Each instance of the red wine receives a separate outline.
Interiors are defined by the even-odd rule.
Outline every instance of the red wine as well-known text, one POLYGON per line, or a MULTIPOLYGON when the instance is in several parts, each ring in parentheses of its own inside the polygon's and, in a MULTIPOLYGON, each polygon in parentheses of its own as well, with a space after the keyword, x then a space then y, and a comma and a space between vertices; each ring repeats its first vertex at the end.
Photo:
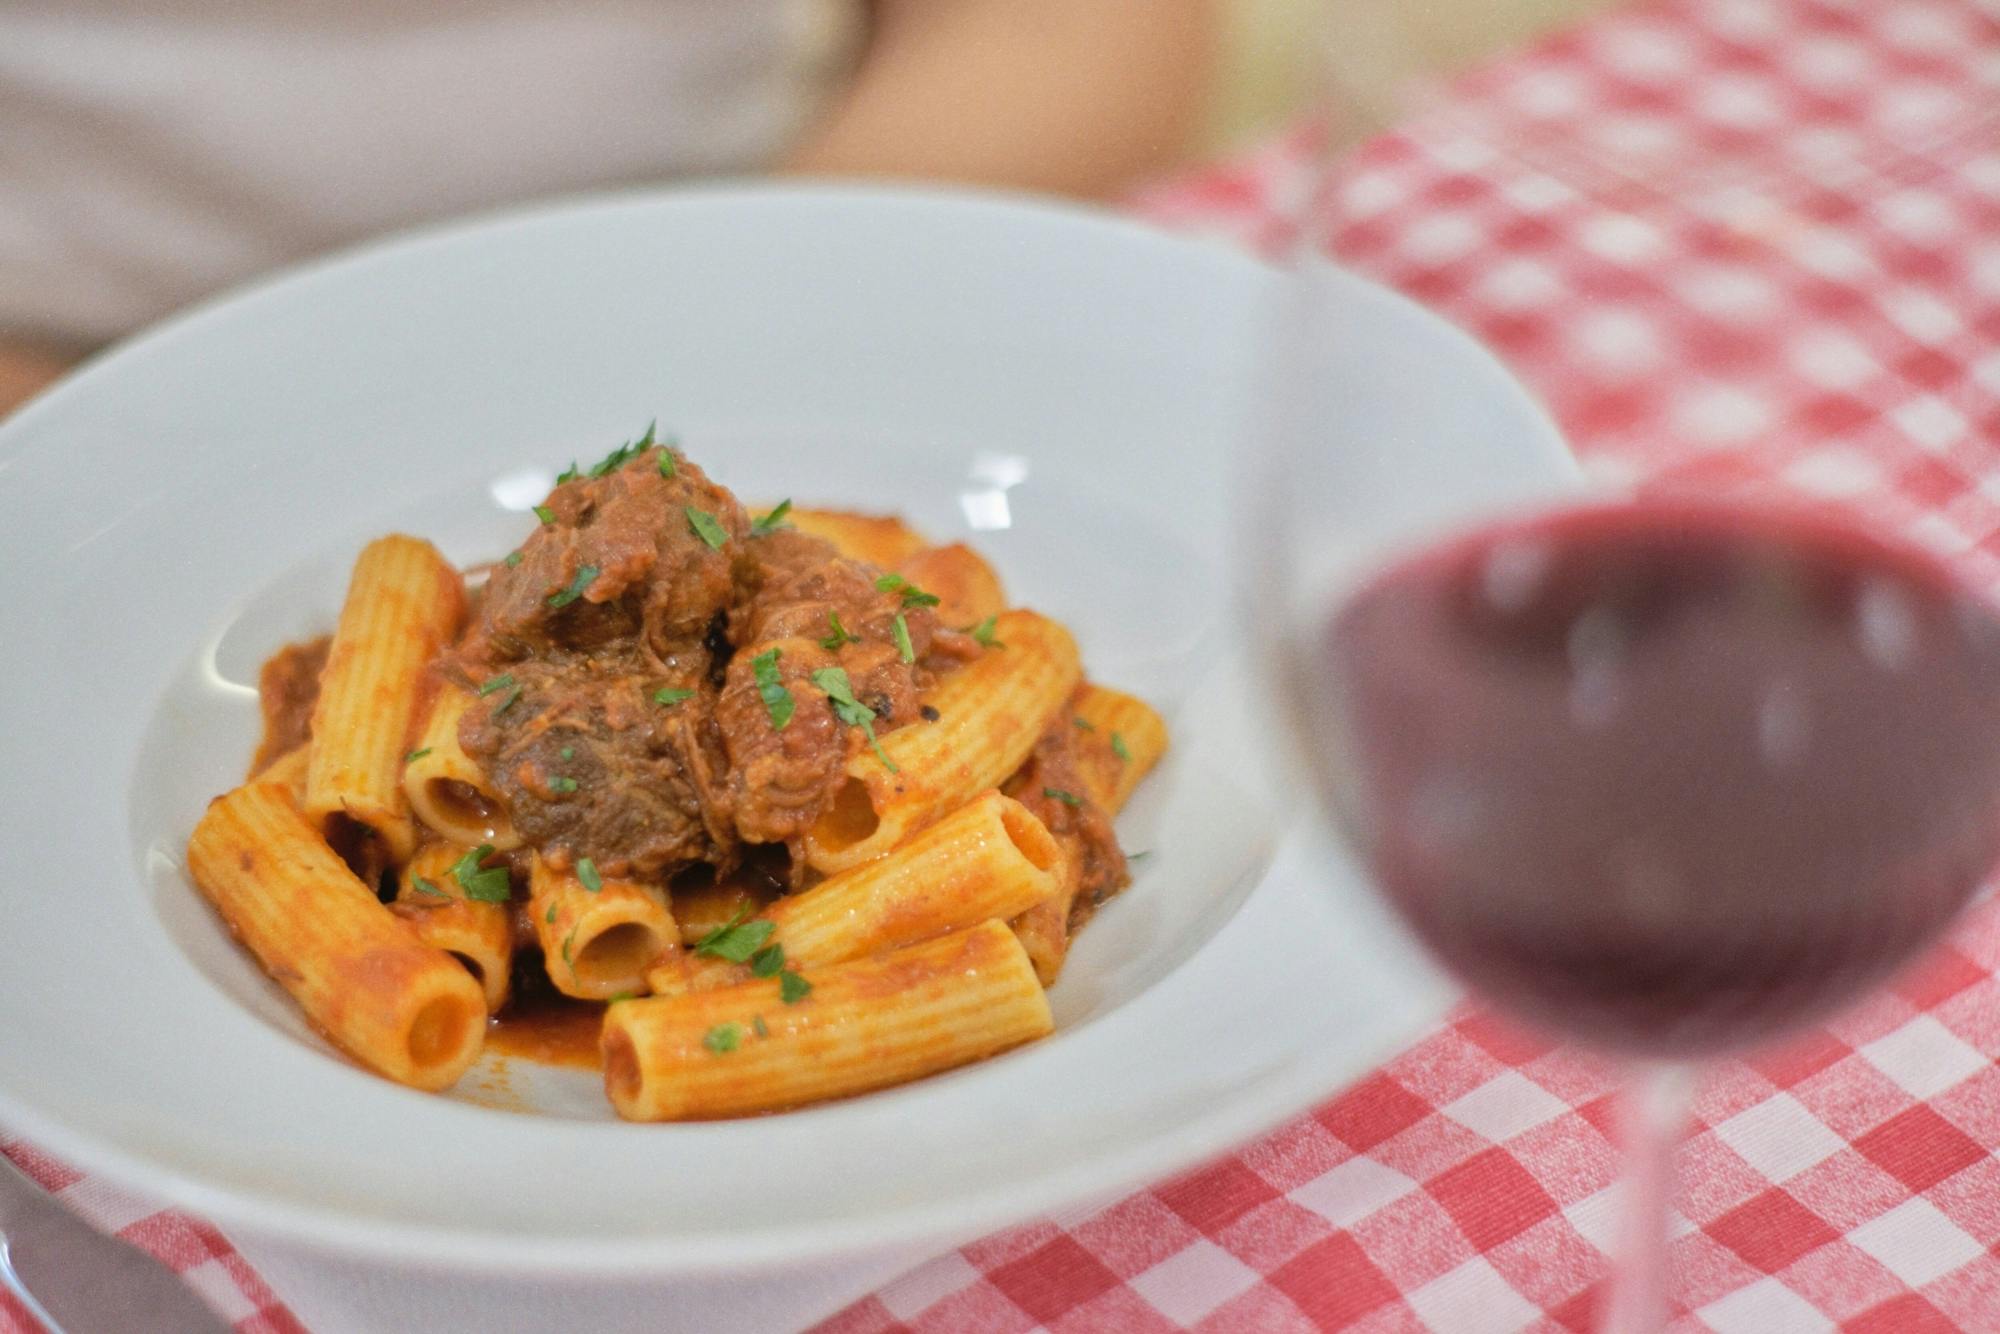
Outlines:
POLYGON ((2000 624, 1935 561, 1818 515, 1679 502, 1592 507, 1495 527, 1416 556, 1370 581, 1328 622, 1322 663, 1304 684, 1325 788, 1385 892, 1431 949, 1478 992, 1522 1017, 1569 1036, 1629 1051, 1681 1057, 1734 1046, 1822 1015, 1906 961, 1945 927, 2000 856, 2000 624))

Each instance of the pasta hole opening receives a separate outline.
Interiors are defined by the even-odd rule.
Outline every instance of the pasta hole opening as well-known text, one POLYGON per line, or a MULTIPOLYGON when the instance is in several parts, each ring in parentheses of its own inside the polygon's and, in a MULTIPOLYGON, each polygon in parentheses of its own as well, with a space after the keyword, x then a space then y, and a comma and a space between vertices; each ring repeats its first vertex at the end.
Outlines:
POLYGON ((458 1055, 472 1034, 474 1023, 470 1007, 456 997, 440 996, 424 1004, 411 1022, 406 1043, 410 1062, 421 1070, 450 1061, 458 1055))
POLYGON ((621 1027, 607 1026, 602 1041, 603 1065, 607 1092, 614 1102, 623 1105, 636 1100, 641 1090, 641 1076, 636 1048, 629 1034, 621 1027))
POLYGON ((458 951, 449 951, 452 957, 465 967, 472 976, 474 980, 484 988, 487 981, 485 970, 480 961, 468 954, 458 951))
POLYGON ((1060 866, 1063 854, 1060 846, 1041 820, 1017 802, 1008 799, 1001 808, 1001 825, 1010 841, 1035 869, 1046 873, 1053 872, 1060 866))
POLYGON ((593 937, 574 953, 574 966, 578 977, 592 982, 625 984, 635 982, 668 948, 668 943, 650 926, 637 922, 626 922, 611 926, 593 937))
POLYGON ((814 831, 815 840, 828 851, 839 852, 860 843, 873 835, 879 827, 880 821, 866 783, 859 779, 850 778, 838 791, 826 812, 820 819, 814 831))
POLYGON ((437 817, 462 828, 490 829, 497 824, 498 810, 497 804, 478 788, 461 780, 449 778, 432 778, 426 785, 427 795, 437 817))

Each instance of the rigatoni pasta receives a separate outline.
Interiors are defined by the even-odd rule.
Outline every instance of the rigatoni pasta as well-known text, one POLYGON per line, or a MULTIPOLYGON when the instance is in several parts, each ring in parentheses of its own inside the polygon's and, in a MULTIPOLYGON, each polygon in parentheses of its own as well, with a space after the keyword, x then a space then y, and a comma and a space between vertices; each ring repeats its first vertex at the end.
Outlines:
POLYGON ((1059 623, 1028 610, 1014 610, 997 618, 994 634, 1001 647, 943 678, 927 700, 936 719, 901 729, 880 741, 882 756, 858 753, 845 766, 845 779, 803 840, 806 860, 826 874, 845 870, 887 852, 909 835, 989 787, 997 786, 1023 762, 1050 718, 1063 706, 1080 679, 1081 667, 1075 641, 1059 623))
POLYGON ((344 818, 367 827, 383 840, 394 860, 405 861, 415 849, 416 831, 402 784, 403 761, 420 705, 424 673, 431 660, 455 635, 466 611, 462 579, 427 541, 395 534, 368 544, 357 561, 323 673, 311 723, 312 739, 303 810, 315 819, 344 818))
POLYGON ((846 1096, 902 1082, 989 1056, 1051 1032, 1053 1024, 1046 996, 1017 940, 1003 925, 992 921, 927 943, 805 974, 809 990, 787 1004, 781 980, 759 980, 717 990, 622 1002, 607 1011, 603 1040, 607 1092, 621 1117, 645 1121, 735 1116, 846 1096))
POLYGON ((190 839, 188 867, 202 892, 319 1029, 369 1069, 420 1088, 446 1087, 474 1060, 491 1015, 499 1053, 560 1059, 599 1002, 607 1094, 620 1114, 639 1121, 739 1115, 863 1092, 985 1057, 1050 1031, 1047 997, 1075 928, 1130 879, 1110 818, 1167 743, 1160 719, 1138 699, 1084 682, 1076 643, 1062 624, 1008 603, 998 574, 963 543, 937 544, 896 519, 778 505, 754 514, 650 430, 590 468, 566 468, 516 550, 462 577, 419 538, 385 537, 362 551, 333 636, 282 649, 259 678, 266 727, 255 779, 217 799, 190 839))
POLYGON ((264 967, 298 1002, 310 1022, 354 1058, 391 1079, 427 1090, 449 1086, 470 1065, 480 1049, 487 1015, 484 993, 466 970, 442 950, 423 945, 334 854, 313 824, 296 809, 282 786, 253 782, 215 800, 195 829, 188 848, 188 867, 196 884, 264 967))

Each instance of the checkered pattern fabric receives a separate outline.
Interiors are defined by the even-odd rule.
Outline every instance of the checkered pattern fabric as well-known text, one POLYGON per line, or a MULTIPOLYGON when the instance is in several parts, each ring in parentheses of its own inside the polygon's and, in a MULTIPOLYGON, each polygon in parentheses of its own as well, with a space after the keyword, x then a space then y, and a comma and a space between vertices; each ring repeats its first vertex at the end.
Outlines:
MULTIPOLYGON (((1973 577, 2000 591, 2000 12, 1987 0, 1668 0, 1620 11, 1468 77, 1447 103, 1354 156, 1311 222, 1336 254, 1477 332, 1541 394, 1597 477, 1622 486, 1786 491, 1857 507, 1963 562, 1973 577)), ((1228 1158, 1105 1207, 1021 1227, 935 1259, 825 1322, 821 1334, 903 1331, 1584 1330, 1600 1296, 1612 1219, 1611 1077, 1604 1065, 1468 1009, 1333 1101, 1228 1158)), ((1674 1231, 1677 1327, 1746 1334, 1841 1328, 1875 1334, 2000 1328, 2000 899, 1987 900, 1919 970, 1837 1022, 1778 1052, 1721 1067, 1698 1096, 1674 1231)), ((98 1222, 164 1255, 245 1331, 299 1326, 212 1228, 138 1207, 15 1144, 1 1147, 98 1222)), ((1269 248, 1289 233, 1284 207, 1310 179, 1303 137, 1293 136, 1137 201, 1160 222, 1269 248)), ((0 1332, 27 1327, 18 1311, 0 1303, 0 1332)))

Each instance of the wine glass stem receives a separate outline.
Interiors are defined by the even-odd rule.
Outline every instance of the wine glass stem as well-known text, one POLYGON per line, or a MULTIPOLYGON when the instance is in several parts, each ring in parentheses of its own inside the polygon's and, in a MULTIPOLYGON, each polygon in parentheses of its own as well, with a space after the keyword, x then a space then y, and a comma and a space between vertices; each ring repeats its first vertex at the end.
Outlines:
POLYGON ((1660 1062, 1633 1070, 1621 1095, 1620 1122, 1624 1146, 1623 1209, 1609 1302, 1602 1328, 1605 1334, 1656 1334, 1665 1327, 1669 1306, 1668 1228, 1675 1182, 1674 1153, 1689 1115, 1696 1073, 1692 1065, 1660 1062))

